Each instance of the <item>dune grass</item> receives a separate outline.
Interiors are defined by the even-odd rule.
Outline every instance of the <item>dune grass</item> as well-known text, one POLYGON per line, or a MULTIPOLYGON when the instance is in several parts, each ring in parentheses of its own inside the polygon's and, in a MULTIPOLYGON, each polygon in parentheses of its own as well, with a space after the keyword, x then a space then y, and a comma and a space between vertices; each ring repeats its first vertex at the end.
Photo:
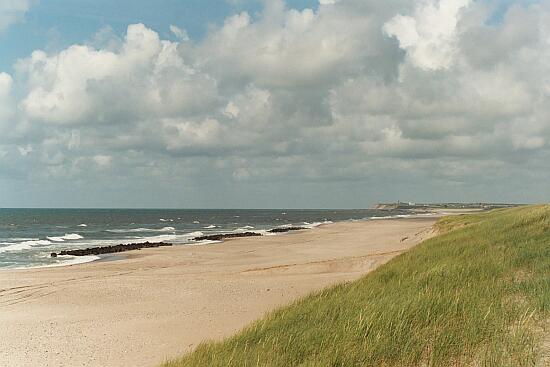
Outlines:
POLYGON ((164 367, 206 366, 527 366, 540 364, 542 328, 550 314, 550 206, 531 206, 469 215, 443 218, 436 224, 442 234, 426 241, 359 280, 323 290, 276 311, 223 342, 202 344, 192 353, 179 360, 166 363, 164 367))

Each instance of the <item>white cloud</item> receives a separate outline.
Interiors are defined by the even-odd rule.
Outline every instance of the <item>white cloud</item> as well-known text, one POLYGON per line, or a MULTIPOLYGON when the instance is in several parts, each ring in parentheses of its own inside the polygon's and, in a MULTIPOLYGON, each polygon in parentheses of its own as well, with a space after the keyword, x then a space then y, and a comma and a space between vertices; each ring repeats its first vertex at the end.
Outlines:
POLYGON ((458 39, 457 24, 460 18, 461 11, 470 4, 472 0, 423 0, 417 7, 413 16, 396 15, 384 25, 384 30, 388 35, 396 37, 402 49, 406 50, 414 65, 427 70, 433 70, 450 67, 456 52, 458 39))
POLYGON ((30 6, 29 0, 2 0, 0 3, 0 33, 6 29, 11 25, 21 20, 25 13, 29 10, 30 6))
POLYGON ((219 122, 214 119, 208 119, 198 122, 188 121, 168 120, 162 121, 166 144, 167 149, 177 151, 177 150, 210 147, 215 147, 216 144, 221 142, 222 136, 222 128, 219 122))
POLYGON ((357 183, 358 193, 371 181, 375 192, 386 192, 390 183, 414 175, 422 192, 437 190, 437 185, 484 185, 493 178, 526 175, 531 171, 543 172, 550 153, 550 67, 546 61, 550 55, 549 7, 538 4, 511 7, 499 23, 489 24, 486 4, 464 0, 421 1, 345 0, 322 4, 317 11, 290 9, 280 0, 266 2, 266 8, 258 16, 241 13, 227 18, 218 28, 212 27, 203 40, 187 43, 182 29, 170 27, 178 41, 162 40, 158 33, 142 24, 130 25, 124 39, 71 46, 56 53, 37 51, 18 63, 15 76, 0 75, 0 125, 10 124, 10 135, 3 134, 0 147, 13 167, 45 177, 87 177, 89 165, 109 183, 114 171, 125 177, 155 177, 154 185, 180 171, 187 184, 201 190, 208 184, 222 191, 226 176, 247 185, 259 182, 278 182, 281 187, 290 187, 289 182, 304 182, 325 185, 339 180, 357 183), (482 49, 475 41, 484 39, 482 49))
POLYGON ((253 82, 258 86, 285 87, 314 84, 337 78, 349 68, 354 68, 358 66, 357 62, 372 49, 371 42, 366 36, 373 34, 372 24, 366 19, 328 10, 317 13, 310 9, 300 11, 285 8, 281 0, 266 2, 266 8, 260 19, 254 22, 246 12, 228 18, 220 29, 212 33, 198 48, 199 58, 204 61, 205 67, 211 74, 225 81, 242 81, 246 83, 253 82))
POLYGON ((170 30, 179 40, 184 41, 189 41, 189 37, 186 31, 174 25, 170 25, 170 30))
POLYGON ((3 128, 7 128, 10 124, 15 125, 15 121, 11 121, 14 115, 13 101, 11 93, 12 92, 13 78, 8 74, 4 73, 0 73, 0 133, 3 128))
POLYGON ((27 59, 20 61, 17 66, 18 73, 27 78, 29 92, 21 104, 22 109, 33 119, 54 123, 77 124, 91 119, 110 120, 116 114, 132 112, 136 115, 159 114, 169 115, 185 108, 200 108, 215 96, 215 82, 205 74, 196 74, 192 68, 186 66, 178 54, 177 43, 160 40, 158 34, 141 24, 129 26, 125 41, 117 51, 97 49, 84 45, 74 45, 54 55, 48 55, 42 51, 36 51, 27 59))
POLYGON ((100 167, 107 167, 111 165, 112 161, 112 157, 107 155, 97 155, 93 157, 93 161, 100 167))

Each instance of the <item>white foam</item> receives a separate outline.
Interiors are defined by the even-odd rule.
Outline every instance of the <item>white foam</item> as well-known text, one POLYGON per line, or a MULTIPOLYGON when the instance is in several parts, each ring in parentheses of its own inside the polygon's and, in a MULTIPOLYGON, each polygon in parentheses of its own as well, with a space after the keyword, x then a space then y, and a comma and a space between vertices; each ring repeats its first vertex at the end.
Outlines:
POLYGON ((215 225, 210 225, 203 228, 207 229, 211 229, 216 228, 218 227, 215 225))
POLYGON ((245 232, 251 229, 254 229, 254 227, 252 226, 247 225, 247 226, 240 227, 234 230, 234 232, 245 232))
POLYGON ((197 220, 196 220, 192 222, 195 224, 199 224, 201 222, 197 220))
POLYGON ((146 232, 175 232, 175 228, 173 227, 164 227, 160 229, 144 228, 124 229, 118 229, 106 230, 107 232, 116 233, 125 233, 146 232))
POLYGON ((191 243, 184 244, 187 246, 200 246, 212 244, 221 243, 222 241, 204 240, 203 241, 199 241, 191 243))
POLYGON ((367 218, 365 219, 374 220, 395 219, 406 218, 411 218, 420 216, 433 215, 432 213, 427 213, 429 214, 406 214, 394 215, 378 217, 373 217, 367 218))
POLYGON ((277 226, 277 228, 289 228, 294 226, 291 224, 285 224, 277 226))
POLYGON ((252 232, 260 234, 263 236, 274 236, 280 234, 278 233, 270 232, 267 230, 256 230, 252 232))
POLYGON ((372 217, 366 218, 364 219, 373 220, 377 220, 390 219, 395 217, 393 216, 382 216, 380 217, 372 217))
POLYGON ((55 242, 63 242, 66 240, 76 240, 81 239, 84 237, 78 234, 65 234, 64 236, 54 237, 47 237, 48 240, 55 242))
POLYGON ((79 224, 78 227, 87 227, 87 224, 79 224))
POLYGON ((8 240, 13 242, 30 241, 37 241, 40 239, 38 238, 9 238, 8 240))
POLYGON ((196 232, 191 232, 180 236, 184 237, 196 237, 203 236, 204 234, 203 232, 199 231, 194 231, 196 232))
POLYGON ((172 242, 176 243, 180 242, 187 243, 191 238, 203 236, 203 232, 198 231, 188 233, 179 235, 172 234, 174 235, 160 235, 148 237, 139 238, 138 242, 172 242))
POLYGON ((38 240, 34 241, 26 241, 18 243, 13 244, 5 247, 1 247, 0 249, 0 253, 9 252, 14 252, 28 250, 36 246, 46 246, 51 244, 51 242, 47 240, 38 240))
POLYGON ((43 265, 26 267, 22 267, 14 268, 19 270, 26 269, 46 268, 61 267, 87 263, 95 261, 100 259, 100 257, 92 255, 88 256, 65 256, 58 256, 57 259, 63 260, 57 263, 48 265, 43 265))
POLYGON ((304 226, 305 228, 312 229, 318 227, 322 225, 334 223, 332 221, 328 220, 325 221, 321 222, 316 222, 305 225, 304 226))

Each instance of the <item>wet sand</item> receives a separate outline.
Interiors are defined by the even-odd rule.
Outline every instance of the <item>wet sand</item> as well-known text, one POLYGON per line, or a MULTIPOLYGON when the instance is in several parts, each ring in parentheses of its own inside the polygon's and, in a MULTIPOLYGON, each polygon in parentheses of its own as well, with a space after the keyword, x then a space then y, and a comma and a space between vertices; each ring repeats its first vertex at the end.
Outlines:
POLYGON ((202 341, 229 336, 264 314, 311 292, 333 284, 356 279, 432 235, 436 217, 334 223, 306 231, 272 236, 236 239, 204 246, 177 246, 128 252, 122 260, 97 262, 66 267, 7 271, 0 271, 0 365, 6 367, 33 366, 91 366, 96 367, 153 366, 192 350, 202 341))

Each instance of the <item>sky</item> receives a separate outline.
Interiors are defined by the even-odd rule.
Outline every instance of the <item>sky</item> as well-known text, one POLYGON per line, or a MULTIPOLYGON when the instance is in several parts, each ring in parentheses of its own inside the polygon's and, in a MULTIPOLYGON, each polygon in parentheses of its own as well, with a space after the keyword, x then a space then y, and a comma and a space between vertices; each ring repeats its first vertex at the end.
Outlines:
POLYGON ((0 0, 0 207, 239 208, 364 208, 384 201, 547 203, 550 190, 550 0, 286 0, 255 1, 251 0, 120 0, 0 0))

